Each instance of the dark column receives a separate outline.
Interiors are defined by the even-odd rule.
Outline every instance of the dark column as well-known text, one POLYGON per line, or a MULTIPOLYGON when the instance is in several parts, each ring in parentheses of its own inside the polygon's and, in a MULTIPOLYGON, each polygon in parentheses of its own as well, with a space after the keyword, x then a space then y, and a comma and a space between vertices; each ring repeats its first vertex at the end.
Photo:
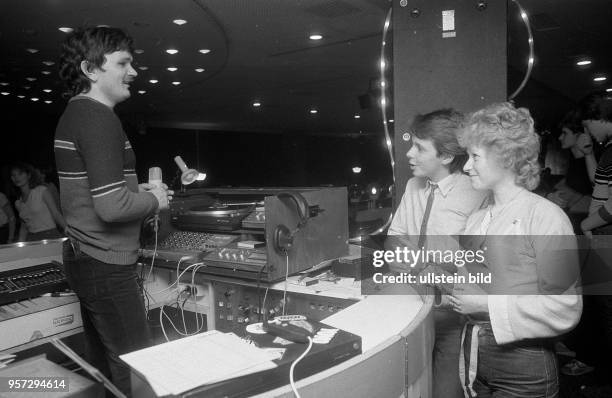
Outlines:
POLYGON ((411 176, 406 156, 410 143, 403 137, 415 115, 444 107, 452 107, 463 112, 473 111, 489 103, 506 100, 506 77, 507 73, 506 50, 507 2, 502 0, 479 1, 475 0, 393 0, 393 53, 395 133, 395 154, 397 187, 396 206, 401 198, 406 182, 411 176), (450 15, 449 10, 454 14, 454 26, 445 26, 450 30, 443 30, 443 12, 450 15), (485 3, 487 8, 479 9, 478 3, 485 3))

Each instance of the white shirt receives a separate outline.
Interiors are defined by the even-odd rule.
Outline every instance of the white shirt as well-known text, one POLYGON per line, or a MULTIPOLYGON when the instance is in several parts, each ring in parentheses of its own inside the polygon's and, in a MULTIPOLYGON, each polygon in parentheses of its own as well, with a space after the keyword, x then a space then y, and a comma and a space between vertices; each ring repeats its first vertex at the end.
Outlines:
MULTIPOLYGON (((427 225, 427 235, 459 235, 463 233, 467 219, 471 214, 482 206, 487 196, 487 192, 474 190, 468 176, 459 172, 450 175, 439 181, 434 192, 434 199, 427 225)), ((426 207, 427 201, 431 188, 426 178, 418 177, 413 177, 407 183, 405 191, 400 204, 397 209, 387 235, 407 235, 418 238, 426 207)))
MULTIPOLYGON (((570 267, 577 262, 577 246, 572 226, 566 214, 557 205, 542 197, 523 189, 518 195, 509 202, 499 206, 490 205, 471 215, 468 220, 465 231, 465 235, 484 235, 488 237, 485 254, 486 264, 492 275, 491 292, 526 291, 533 292, 548 286, 560 286, 566 274, 562 272, 556 255, 565 254, 570 267)), ((575 285, 571 284, 564 294, 526 294, 522 295, 490 294, 488 298, 489 315, 496 342, 502 344, 529 338, 540 338, 557 336, 573 328, 579 320, 582 308, 582 297, 575 292, 575 285)))

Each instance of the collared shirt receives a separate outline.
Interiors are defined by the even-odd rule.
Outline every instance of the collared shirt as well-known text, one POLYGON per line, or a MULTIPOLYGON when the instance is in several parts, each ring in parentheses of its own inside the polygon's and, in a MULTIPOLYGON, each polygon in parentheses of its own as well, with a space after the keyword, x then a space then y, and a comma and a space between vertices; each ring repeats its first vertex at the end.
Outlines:
MULTIPOLYGON (((467 218, 482 206, 487 195, 486 191, 478 191, 472 188, 469 176, 459 172, 450 175, 439 181, 434 192, 434 199, 427 225, 427 235, 458 235, 463 233, 467 218)), ((428 179, 421 177, 413 177, 407 183, 405 191, 400 204, 397 209, 387 235, 406 235, 418 237, 426 208, 427 201, 431 188, 428 179)))
MULTIPOLYGON (((540 288, 553 288, 563 286, 565 276, 572 277, 569 273, 577 263, 576 243, 571 222, 561 208, 545 198, 523 189, 519 194, 508 203, 496 207, 491 204, 471 215, 466 224, 465 235, 486 235, 485 263, 492 275, 492 282, 486 289, 491 293, 488 298, 488 306, 492 329, 498 344, 504 344, 523 339, 553 337, 570 330, 579 320, 582 307, 581 296, 577 294, 573 285, 569 286, 564 294, 532 294, 540 288), (556 255, 563 255, 561 262, 556 255), (516 291, 517 295, 506 294, 516 291), (520 294, 522 290, 529 294, 520 294)), ((465 249, 478 249, 473 246, 465 249)))

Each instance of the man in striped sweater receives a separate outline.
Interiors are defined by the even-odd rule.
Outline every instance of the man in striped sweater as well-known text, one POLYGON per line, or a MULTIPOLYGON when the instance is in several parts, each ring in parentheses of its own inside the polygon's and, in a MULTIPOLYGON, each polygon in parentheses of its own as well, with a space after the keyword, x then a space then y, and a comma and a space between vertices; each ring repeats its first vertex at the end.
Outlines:
MULTIPOLYGON (((604 270, 601 274, 605 279, 599 275, 595 275, 596 283, 605 283, 609 286, 611 282, 605 275, 609 275, 609 270, 612 266, 610 254, 610 249, 612 242, 612 98, 606 93, 596 93, 588 96, 580 102, 578 110, 579 116, 582 121, 585 131, 593 137, 594 142, 604 146, 595 173, 595 179, 591 203, 588 217, 581 222, 581 229, 588 238, 592 239, 594 235, 601 235, 593 243, 586 268, 604 270)), ((596 344, 593 354, 596 367, 596 373, 602 381, 609 383, 609 376, 612 372, 612 365, 609 360, 612 353, 612 295, 596 295, 585 297, 585 313, 582 318, 587 320, 587 325, 591 320, 594 330, 589 330, 588 338, 596 344)), ((585 289, 586 295, 590 293, 589 289, 585 289)))
POLYGON ((92 364, 108 375, 121 391, 130 395, 130 369, 119 359, 119 355, 147 346, 149 342, 149 334, 143 302, 137 282, 136 264, 140 227, 142 220, 157 211, 168 207, 168 192, 165 186, 160 188, 147 184, 138 185, 135 169, 135 157, 131 146, 113 109, 115 105, 130 97, 129 86, 137 74, 132 65, 132 39, 119 29, 106 27, 78 29, 63 42, 59 76, 67 85, 71 98, 57 125, 54 148, 61 189, 61 206, 66 219, 68 240, 64 245, 63 259, 68 282, 80 299, 88 350, 88 358, 92 364))

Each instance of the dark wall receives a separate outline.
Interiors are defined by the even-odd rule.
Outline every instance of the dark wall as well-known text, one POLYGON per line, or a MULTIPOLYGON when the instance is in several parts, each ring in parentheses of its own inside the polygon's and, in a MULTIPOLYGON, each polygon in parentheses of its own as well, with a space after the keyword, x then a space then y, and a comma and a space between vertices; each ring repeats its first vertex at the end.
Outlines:
POLYGON ((403 192, 405 184, 411 175, 405 155, 412 143, 403 140, 403 132, 408 131, 411 122, 416 114, 429 112, 444 107, 452 107, 462 112, 472 111, 490 103, 506 100, 506 1, 489 1, 486 9, 480 12, 473 1, 439 0, 408 0, 406 7, 401 7, 400 2, 393 2, 394 81, 395 105, 395 145, 397 193, 403 192), (455 10, 455 36, 444 38, 442 28, 442 10, 455 10))

